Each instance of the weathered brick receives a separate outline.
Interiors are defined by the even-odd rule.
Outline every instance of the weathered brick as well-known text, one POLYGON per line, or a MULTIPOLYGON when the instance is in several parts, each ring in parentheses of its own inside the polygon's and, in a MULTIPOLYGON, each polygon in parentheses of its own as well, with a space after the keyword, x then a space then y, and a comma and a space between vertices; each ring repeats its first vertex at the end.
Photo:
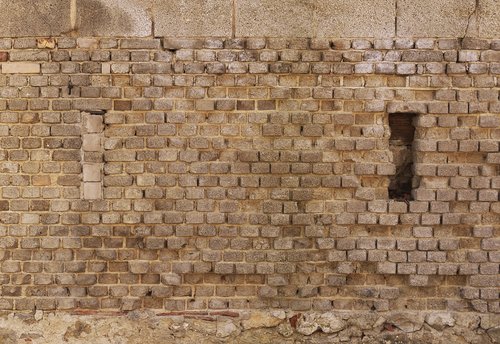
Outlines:
POLYGON ((92 111, 107 110, 111 110, 112 108, 112 100, 110 99, 77 99, 73 101, 73 108, 76 110, 85 110, 92 111))
POLYGON ((443 53, 439 51, 427 51, 411 50, 407 50, 409 51, 404 51, 402 55, 402 60, 406 62, 439 62, 443 60, 443 53))

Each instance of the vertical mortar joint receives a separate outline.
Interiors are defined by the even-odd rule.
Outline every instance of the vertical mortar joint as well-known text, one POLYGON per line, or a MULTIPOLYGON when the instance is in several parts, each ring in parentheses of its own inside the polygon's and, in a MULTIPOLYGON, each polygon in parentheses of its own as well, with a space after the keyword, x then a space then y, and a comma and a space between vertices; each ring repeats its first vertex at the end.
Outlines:
POLYGON ((395 37, 398 37, 398 32, 397 34, 398 26, 398 0, 395 0, 395 12, 394 31, 395 37))
POLYGON ((70 7, 70 21, 71 29, 74 30, 75 30, 76 26, 77 12, 77 0, 71 0, 70 7))
POLYGON ((232 38, 235 38, 236 36, 236 0, 232 0, 232 38))

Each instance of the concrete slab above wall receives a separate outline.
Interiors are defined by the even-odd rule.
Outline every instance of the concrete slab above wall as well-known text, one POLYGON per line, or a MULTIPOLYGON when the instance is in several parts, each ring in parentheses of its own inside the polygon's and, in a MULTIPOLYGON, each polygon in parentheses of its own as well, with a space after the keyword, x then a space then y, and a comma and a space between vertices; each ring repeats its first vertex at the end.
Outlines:
POLYGON ((256 0, 252 1, 242 0, 236 0, 236 36, 241 37, 311 37, 315 36, 317 26, 314 20, 316 1, 298 0, 283 0, 279 1, 271 0, 256 0))
POLYGON ((395 18, 395 0, 340 0, 332 2, 320 0, 286 0, 282 1, 268 0, 257 0, 253 1, 237 0, 236 17, 236 36, 301 37, 390 37, 394 36, 395 18))
POLYGON ((177 37, 204 37, 215 36, 230 37, 232 33, 232 0, 156 0, 153 5, 154 21, 155 23, 154 36, 177 37))
POLYGON ((71 30, 70 15, 70 0, 0 0, 0 37, 46 36, 56 36, 71 30))
POLYGON ((325 1, 319 0, 317 6, 318 36, 323 37, 374 37, 381 38, 394 37, 395 33, 395 0, 347 0, 325 1))
POLYGON ((483 38, 496 38, 500 37, 500 0, 480 0, 479 5, 477 11, 477 32, 476 36, 483 38))
POLYGON ((476 0, 421 0, 417 1, 411 0, 398 0, 397 17, 397 37, 463 37, 466 31, 469 18, 473 13, 475 8, 476 0))
POLYGON ((77 0, 77 14, 76 29, 80 36, 113 36, 144 37, 152 34, 152 19, 143 6, 140 1, 128 0, 77 0))
POLYGON ((286 37, 372 38, 415 37, 455 37, 496 38, 500 36, 500 0, 324 0, 36 0, 0 0, 0 37, 39 37, 58 36, 70 33, 80 36, 121 37, 228 37, 286 37))

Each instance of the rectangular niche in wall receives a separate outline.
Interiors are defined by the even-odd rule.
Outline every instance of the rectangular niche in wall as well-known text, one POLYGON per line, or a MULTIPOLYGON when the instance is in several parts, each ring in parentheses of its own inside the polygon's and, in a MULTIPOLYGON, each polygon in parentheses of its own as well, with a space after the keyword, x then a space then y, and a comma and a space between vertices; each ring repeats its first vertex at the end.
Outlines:
POLYGON ((394 175, 390 176, 389 190, 389 195, 390 199, 401 200, 412 200, 412 190, 415 186, 416 181, 414 177, 413 160, 414 156, 413 151, 413 144, 415 132, 415 128, 413 124, 413 120, 417 114, 414 113, 393 113, 389 115, 389 124, 391 131, 391 135, 389 141, 389 147, 392 153, 396 171, 394 175))

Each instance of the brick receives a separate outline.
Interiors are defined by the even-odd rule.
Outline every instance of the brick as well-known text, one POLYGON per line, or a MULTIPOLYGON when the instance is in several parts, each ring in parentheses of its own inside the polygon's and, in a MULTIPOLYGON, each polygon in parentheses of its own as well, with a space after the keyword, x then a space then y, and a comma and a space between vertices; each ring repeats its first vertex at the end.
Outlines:
POLYGON ((500 126, 500 117, 498 116, 491 115, 489 116, 480 116, 479 119, 479 123, 480 127, 492 128, 496 128, 500 126))
POLYGON ((41 69, 40 64, 38 63, 11 62, 6 62, 8 63, 2 63, 2 67, 1 65, 3 75, 4 74, 36 74, 40 73, 41 69))
POLYGON ((500 153, 488 153, 487 156, 486 161, 487 163, 496 164, 500 164, 500 153))
POLYGON ((83 181, 86 182, 90 182, 101 181, 101 168, 100 164, 84 164, 83 167, 83 181))
POLYGON ((84 183, 83 184, 83 195, 84 199, 89 199, 93 200, 102 198, 102 186, 100 182, 86 182, 84 183))
POLYGON ((111 110, 112 108, 112 100, 110 99, 77 99, 73 101, 73 108, 76 110, 98 111, 103 110, 111 110))
POLYGON ((483 239, 481 245, 482 249, 487 250, 498 250, 500 246, 500 240, 498 239, 483 239))
POLYGON ((383 274, 395 274, 396 272, 396 265, 395 263, 385 262, 383 263, 378 263, 377 266, 377 272, 383 274))
POLYGON ((410 275, 409 278, 409 285, 412 286, 417 286, 421 287, 429 285, 428 284, 429 280, 428 276, 424 275, 410 275))
POLYGON ((50 56, 49 52, 45 51, 37 50, 14 50, 9 54, 11 62, 12 61, 49 61, 49 56, 50 56))
POLYGON ((414 50, 410 50, 408 51, 404 51, 402 55, 402 61, 407 62, 439 62, 443 60, 443 53, 438 51, 424 51, 414 50))
POLYGON ((159 49, 160 47, 160 43, 161 43, 159 39, 122 39, 120 42, 120 47, 124 49, 159 49))
POLYGON ((481 52, 481 61, 488 62, 496 62, 500 60, 500 51, 492 51, 489 50, 481 52))
POLYGON ((479 275, 475 276, 471 276, 470 279, 471 286, 478 287, 494 287, 498 286, 499 280, 498 276, 484 276, 479 275))

